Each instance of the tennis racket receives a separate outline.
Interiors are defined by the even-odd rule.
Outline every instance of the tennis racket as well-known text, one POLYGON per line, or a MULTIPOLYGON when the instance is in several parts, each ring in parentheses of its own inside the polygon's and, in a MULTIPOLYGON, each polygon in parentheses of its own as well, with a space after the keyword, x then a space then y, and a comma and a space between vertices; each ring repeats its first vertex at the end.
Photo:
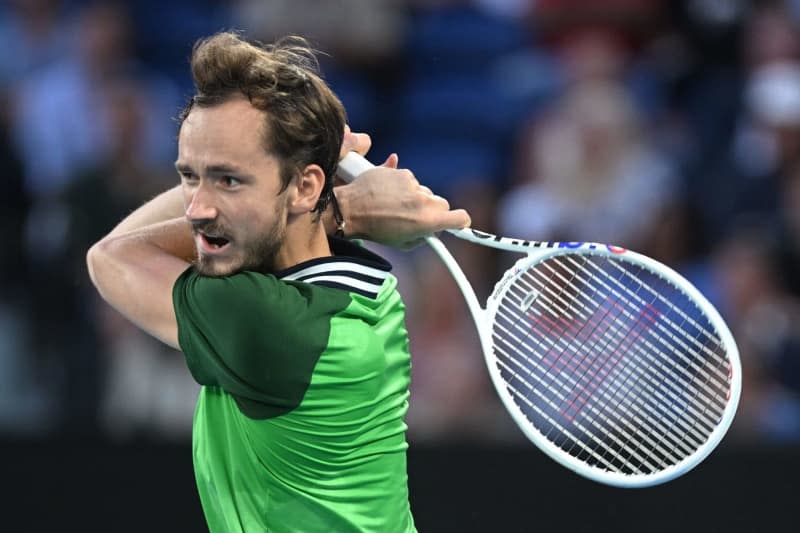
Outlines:
MULTIPOLYGON (((666 482, 691 470, 717 446, 732 422, 740 396, 741 370, 736 343, 718 312, 697 289, 675 271, 651 258, 612 245, 584 242, 540 242, 506 238, 471 229, 449 231, 457 237, 478 244, 525 254, 498 282, 483 308, 459 265, 437 236, 425 238, 447 267, 462 292, 475 323, 491 379, 505 407, 528 438, 546 454, 577 473, 598 482, 621 487, 644 487, 666 482)), ((373 165, 352 152, 340 162, 338 175, 348 183, 373 165)))

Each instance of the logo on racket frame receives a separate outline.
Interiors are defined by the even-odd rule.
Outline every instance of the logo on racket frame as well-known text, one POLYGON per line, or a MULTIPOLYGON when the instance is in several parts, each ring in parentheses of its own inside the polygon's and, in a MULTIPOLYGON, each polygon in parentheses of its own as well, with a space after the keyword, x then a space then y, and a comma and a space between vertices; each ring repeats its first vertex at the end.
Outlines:
POLYGON ((612 245, 590 242, 580 242, 578 241, 572 242, 533 241, 513 239, 484 232, 470 228, 472 235, 477 238, 502 242, 515 246, 519 246, 529 248, 546 248, 551 249, 555 248, 601 250, 605 249, 607 251, 614 254, 623 254, 627 252, 626 248, 612 245))

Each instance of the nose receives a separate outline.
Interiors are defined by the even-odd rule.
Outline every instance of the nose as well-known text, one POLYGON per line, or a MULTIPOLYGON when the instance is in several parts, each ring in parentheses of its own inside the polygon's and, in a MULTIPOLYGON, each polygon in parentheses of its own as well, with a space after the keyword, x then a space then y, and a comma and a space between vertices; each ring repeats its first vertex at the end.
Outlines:
POLYGON ((203 220, 213 220, 217 218, 218 211, 215 206, 213 194, 205 185, 201 184, 192 190, 186 210, 186 215, 187 219, 193 222, 203 220))

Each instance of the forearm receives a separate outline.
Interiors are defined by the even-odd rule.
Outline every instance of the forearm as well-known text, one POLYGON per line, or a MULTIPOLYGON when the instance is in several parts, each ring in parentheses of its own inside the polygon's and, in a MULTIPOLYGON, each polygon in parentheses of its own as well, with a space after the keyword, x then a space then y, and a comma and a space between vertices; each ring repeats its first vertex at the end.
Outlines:
POLYGON ((147 202, 124 218, 105 238, 112 238, 128 232, 163 222, 184 217, 185 213, 181 188, 179 185, 164 192, 147 202))
POLYGON ((185 261, 190 262, 195 259, 196 253, 190 226, 185 217, 182 195, 180 185, 164 192, 142 205, 126 217, 101 240, 99 244, 120 240, 124 236, 129 247, 133 247, 147 243, 185 261))
POLYGON ((190 225, 184 216, 180 190, 175 187, 146 203, 120 222, 111 232, 92 247, 87 254, 87 266, 90 277, 101 296, 110 304, 144 330, 173 347, 177 347, 177 328, 171 298, 171 292, 175 281, 195 258, 195 248, 190 225))
POLYGON ((171 299, 172 289, 177 278, 189 265, 189 256, 193 256, 193 243, 187 220, 182 217, 132 230, 116 235, 109 235, 91 248, 87 255, 87 264, 90 277, 100 294, 106 301, 139 327, 174 348, 178 348, 176 321, 171 299))

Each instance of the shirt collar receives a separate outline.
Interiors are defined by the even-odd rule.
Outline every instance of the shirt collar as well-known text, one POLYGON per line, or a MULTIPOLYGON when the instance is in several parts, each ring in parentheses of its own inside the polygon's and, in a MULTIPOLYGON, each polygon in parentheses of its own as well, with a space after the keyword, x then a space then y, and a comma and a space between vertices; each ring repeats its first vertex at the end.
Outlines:
POLYGON ((329 242, 333 256, 312 259, 276 273, 277 277, 283 280, 291 280, 347 290, 372 298, 376 298, 384 281, 388 276, 392 267, 386 260, 366 249, 351 242, 333 237, 329 237, 329 242))

